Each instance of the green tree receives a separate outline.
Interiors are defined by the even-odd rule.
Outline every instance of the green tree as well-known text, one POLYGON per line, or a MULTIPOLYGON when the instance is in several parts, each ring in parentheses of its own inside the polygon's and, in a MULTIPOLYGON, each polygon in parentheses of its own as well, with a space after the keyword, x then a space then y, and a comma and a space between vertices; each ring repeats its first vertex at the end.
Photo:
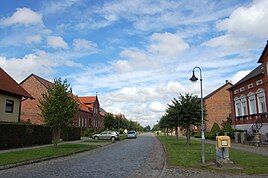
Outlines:
POLYGON ((104 120, 104 126, 106 129, 113 130, 117 128, 117 123, 116 119, 113 114, 108 113, 108 114, 105 115, 104 120))
POLYGON ((169 119, 167 113, 165 113, 160 119, 159 124, 160 130, 161 128, 164 133, 165 136, 168 132, 169 127, 170 129, 170 125, 169 122, 170 124, 169 119))
POLYGON ((154 125, 153 126, 152 131, 159 131, 160 130, 159 123, 158 123, 154 125))
POLYGON ((170 119, 169 123, 176 127, 178 126, 184 129, 186 129, 186 132, 187 144, 190 145, 190 129, 191 125, 195 125, 196 126, 201 124, 201 109, 198 98, 189 94, 185 94, 185 96, 180 94, 180 95, 177 100, 175 97, 172 101, 172 105, 168 105, 168 107, 169 107, 167 111, 170 119))
POLYGON ((67 80, 62 81, 61 78, 55 79, 54 80, 54 86, 48 89, 47 93, 42 94, 42 96, 39 100, 39 104, 38 106, 41 111, 41 115, 44 119, 45 124, 49 126, 52 130, 53 134, 53 141, 55 148, 57 148, 57 144, 60 138, 61 129, 73 125, 75 115, 77 114, 78 110, 78 105, 74 98, 73 93, 72 95, 72 90, 67 82, 67 80))
POLYGON ((151 128, 148 124, 145 128, 145 131, 148 132, 152 129, 151 128))

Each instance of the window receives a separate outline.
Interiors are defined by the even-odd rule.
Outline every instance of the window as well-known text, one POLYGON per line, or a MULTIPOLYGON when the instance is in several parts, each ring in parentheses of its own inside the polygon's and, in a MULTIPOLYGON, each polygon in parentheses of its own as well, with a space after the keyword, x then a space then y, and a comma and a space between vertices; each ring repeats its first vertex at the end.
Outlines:
POLYGON ((241 116, 242 115, 241 110, 241 100, 236 97, 235 100, 235 105, 236 117, 241 116))
POLYGON ((253 84, 249 84, 248 87, 248 89, 253 88, 253 84))
POLYGON ((258 80, 256 83, 257 85, 261 85, 262 84, 262 80, 258 80))
POLYGON ((234 92, 235 94, 239 93, 239 90, 235 90, 234 92))
POLYGON ((78 123, 79 128, 81 125, 81 118, 79 116, 78 123))
POLYGON ((242 113, 241 113, 243 116, 248 114, 247 107, 247 101, 246 97, 244 97, 241 99, 242 109, 242 113))
POLYGON ((13 113, 14 103, 14 101, 12 100, 8 100, 7 98, 6 103, 6 105, 5 112, 12 113, 13 113))
POLYGON ((240 88, 240 92, 244 91, 245 89, 246 88, 242 87, 240 88))
POLYGON ((257 112, 256 107, 256 103, 255 94, 252 92, 251 91, 248 95, 249 104, 249 108, 250 114, 256 114, 257 112))
POLYGON ((263 113, 267 111, 266 108, 265 94, 263 89, 258 89, 256 93, 257 93, 258 105, 258 109, 259 113, 263 113))

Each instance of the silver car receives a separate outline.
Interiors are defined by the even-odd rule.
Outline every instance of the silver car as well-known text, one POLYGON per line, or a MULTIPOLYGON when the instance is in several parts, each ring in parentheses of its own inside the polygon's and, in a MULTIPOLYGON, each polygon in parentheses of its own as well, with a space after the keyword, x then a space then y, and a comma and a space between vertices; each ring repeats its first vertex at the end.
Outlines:
POLYGON ((118 132, 114 131, 111 131, 107 130, 109 131, 104 131, 98 134, 95 134, 91 137, 95 140, 100 140, 98 139, 105 140, 113 140, 111 141, 119 140, 119 136, 118 132))
POLYGON ((137 133, 134 131, 129 131, 128 134, 128 138, 137 138, 137 133))

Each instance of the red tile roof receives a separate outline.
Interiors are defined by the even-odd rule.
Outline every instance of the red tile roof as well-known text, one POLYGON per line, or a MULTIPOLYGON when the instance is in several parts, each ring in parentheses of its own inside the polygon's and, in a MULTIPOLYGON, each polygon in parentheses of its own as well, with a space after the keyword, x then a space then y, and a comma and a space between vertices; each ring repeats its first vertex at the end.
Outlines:
POLYGON ((96 96, 86 96, 82 97, 79 97, 80 100, 85 104, 91 104, 95 102, 97 98, 96 96))
POLYGON ((14 94, 28 98, 35 99, 24 89, 11 77, 0 67, 0 90, 2 90, 2 91, 14 94))

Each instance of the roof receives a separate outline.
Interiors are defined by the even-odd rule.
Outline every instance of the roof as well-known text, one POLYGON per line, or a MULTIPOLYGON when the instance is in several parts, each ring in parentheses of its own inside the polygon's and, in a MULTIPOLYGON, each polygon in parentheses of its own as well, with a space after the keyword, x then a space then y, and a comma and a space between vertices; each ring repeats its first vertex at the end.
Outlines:
POLYGON ((243 83, 251 79, 257 77, 255 76, 263 75, 264 73, 264 69, 263 64, 261 64, 257 67, 247 75, 231 87, 230 89, 243 83))
POLYGON ((28 98, 35 99, 22 87, 10 76, 0 67, 0 90, 10 93, 14 94, 28 98))
POLYGON ((207 99, 212 96, 216 93, 222 89, 226 86, 229 85, 233 86, 233 84, 229 82, 226 82, 225 84, 220 87, 209 94, 204 97, 204 99, 207 99))
POLYGON ((268 57, 268 39, 267 42, 266 46, 263 51, 258 61, 258 63, 263 63, 263 60, 268 57))
POLYGON ((32 74, 30 75, 21 82, 20 84, 24 83, 26 80, 32 76, 34 77, 47 88, 53 87, 54 85, 55 84, 51 82, 38 76, 34 74, 32 74))
POLYGON ((86 112, 90 112, 89 108, 79 100, 78 99, 79 110, 86 112))
POLYGON ((91 104, 95 102, 97 98, 97 96, 82 96, 84 97, 79 97, 79 99, 83 102, 81 103, 87 104, 91 104))

